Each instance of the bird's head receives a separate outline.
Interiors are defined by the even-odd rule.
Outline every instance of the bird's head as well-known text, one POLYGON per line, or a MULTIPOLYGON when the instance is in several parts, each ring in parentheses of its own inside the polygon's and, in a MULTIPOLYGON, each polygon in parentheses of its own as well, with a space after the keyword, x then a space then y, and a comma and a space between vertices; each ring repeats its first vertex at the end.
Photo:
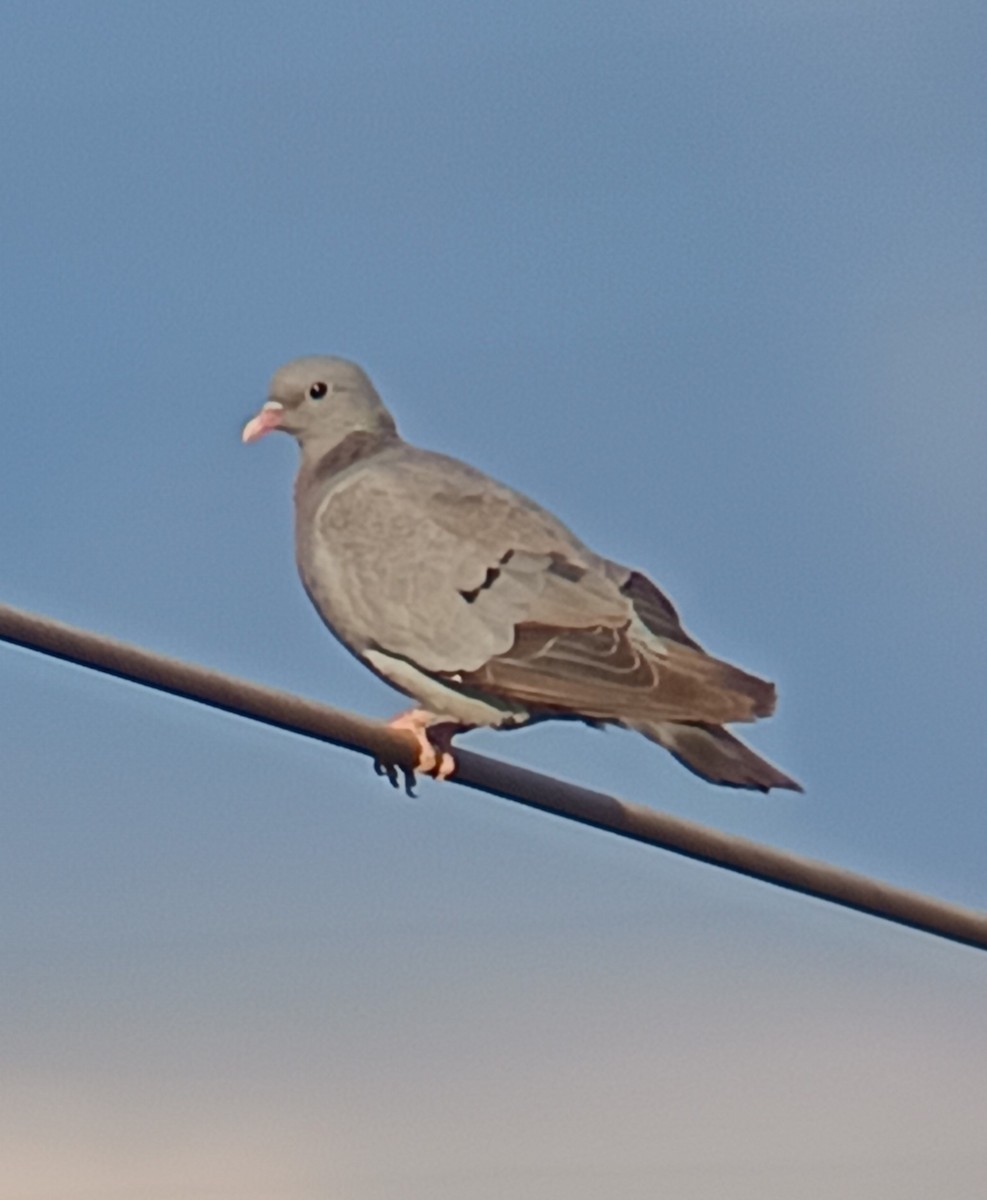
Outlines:
POLYGON ((257 414, 244 427, 241 438, 245 442, 253 442, 276 429, 293 435, 304 451, 307 446, 332 446, 355 432, 395 433, 394 422, 365 372, 356 364, 340 358, 328 356, 310 356, 293 360, 277 370, 270 384, 268 399, 257 414))

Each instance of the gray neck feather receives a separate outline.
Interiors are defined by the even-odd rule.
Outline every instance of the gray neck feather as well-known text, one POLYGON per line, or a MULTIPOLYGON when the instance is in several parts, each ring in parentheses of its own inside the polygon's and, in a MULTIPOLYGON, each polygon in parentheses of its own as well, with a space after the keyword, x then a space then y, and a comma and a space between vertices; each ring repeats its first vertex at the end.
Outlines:
POLYGON ((310 489, 317 490, 319 486, 358 462, 378 453, 382 450, 399 442, 400 438, 393 424, 373 431, 359 430, 350 433, 334 445, 307 447, 303 449, 302 460, 296 482, 296 499, 310 489))

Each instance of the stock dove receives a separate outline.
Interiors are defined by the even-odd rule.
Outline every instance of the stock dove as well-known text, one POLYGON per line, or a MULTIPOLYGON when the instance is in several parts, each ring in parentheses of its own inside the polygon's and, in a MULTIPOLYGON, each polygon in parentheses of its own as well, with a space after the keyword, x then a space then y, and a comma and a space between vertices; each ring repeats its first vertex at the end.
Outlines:
POLYGON ((413 734, 419 746, 418 769, 443 779, 455 770, 452 735, 479 726, 507 728, 554 717, 634 729, 671 752, 684 766, 713 783, 761 791, 802 788, 723 727, 771 715, 775 704, 774 685, 707 654, 684 630, 673 605, 645 575, 596 555, 545 508, 460 461, 406 444, 364 370, 341 358, 314 355, 290 362, 275 372, 267 401, 242 432, 246 443, 277 429, 293 435, 301 449, 301 461, 295 485, 296 558, 304 588, 331 632, 376 674, 415 700, 417 706, 390 723, 413 734))

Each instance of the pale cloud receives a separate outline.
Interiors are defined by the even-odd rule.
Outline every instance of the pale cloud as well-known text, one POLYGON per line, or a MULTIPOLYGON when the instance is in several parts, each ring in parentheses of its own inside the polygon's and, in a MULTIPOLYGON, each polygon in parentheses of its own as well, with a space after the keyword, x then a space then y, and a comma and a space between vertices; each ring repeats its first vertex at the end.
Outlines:
MULTIPOLYGON (((979 1200, 987 1181, 982 1119, 987 1099, 987 1049, 982 1030, 982 989, 971 952, 900 939, 901 962, 886 950, 863 969, 867 945, 882 945, 879 932, 855 924, 861 944, 828 964, 791 943, 781 955, 760 937, 699 951, 683 942, 652 937, 643 925, 614 939, 562 931, 562 946, 518 936, 518 945, 485 943, 482 956, 458 941, 459 965, 445 956, 454 946, 397 953, 390 988, 288 1013, 274 995, 259 1008, 203 1003, 193 1031, 178 1037, 159 1009, 137 1039, 125 1034, 135 1053, 107 1067, 99 1049, 113 1041, 112 1022, 94 1011, 91 1028, 59 1035, 72 1065, 50 1063, 47 1073, 7 1071, 0 1103, 0 1200, 227 1198, 239 1200, 594 1200, 599 1197, 756 1200, 918 1200, 932 1194, 979 1200)), ((192 973, 182 988, 192 998, 201 986, 192 973)))

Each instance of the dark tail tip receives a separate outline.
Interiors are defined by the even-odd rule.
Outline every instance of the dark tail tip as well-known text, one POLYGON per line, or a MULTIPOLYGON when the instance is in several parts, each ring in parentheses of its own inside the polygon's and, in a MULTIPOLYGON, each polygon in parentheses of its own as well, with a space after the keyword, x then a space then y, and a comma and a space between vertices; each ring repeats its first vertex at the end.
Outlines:
POLYGON ((800 783, 754 751, 742 741, 720 726, 691 723, 656 722, 634 726, 647 737, 668 749, 680 763, 699 777, 720 786, 767 792, 774 788, 803 793, 804 789, 800 783))

